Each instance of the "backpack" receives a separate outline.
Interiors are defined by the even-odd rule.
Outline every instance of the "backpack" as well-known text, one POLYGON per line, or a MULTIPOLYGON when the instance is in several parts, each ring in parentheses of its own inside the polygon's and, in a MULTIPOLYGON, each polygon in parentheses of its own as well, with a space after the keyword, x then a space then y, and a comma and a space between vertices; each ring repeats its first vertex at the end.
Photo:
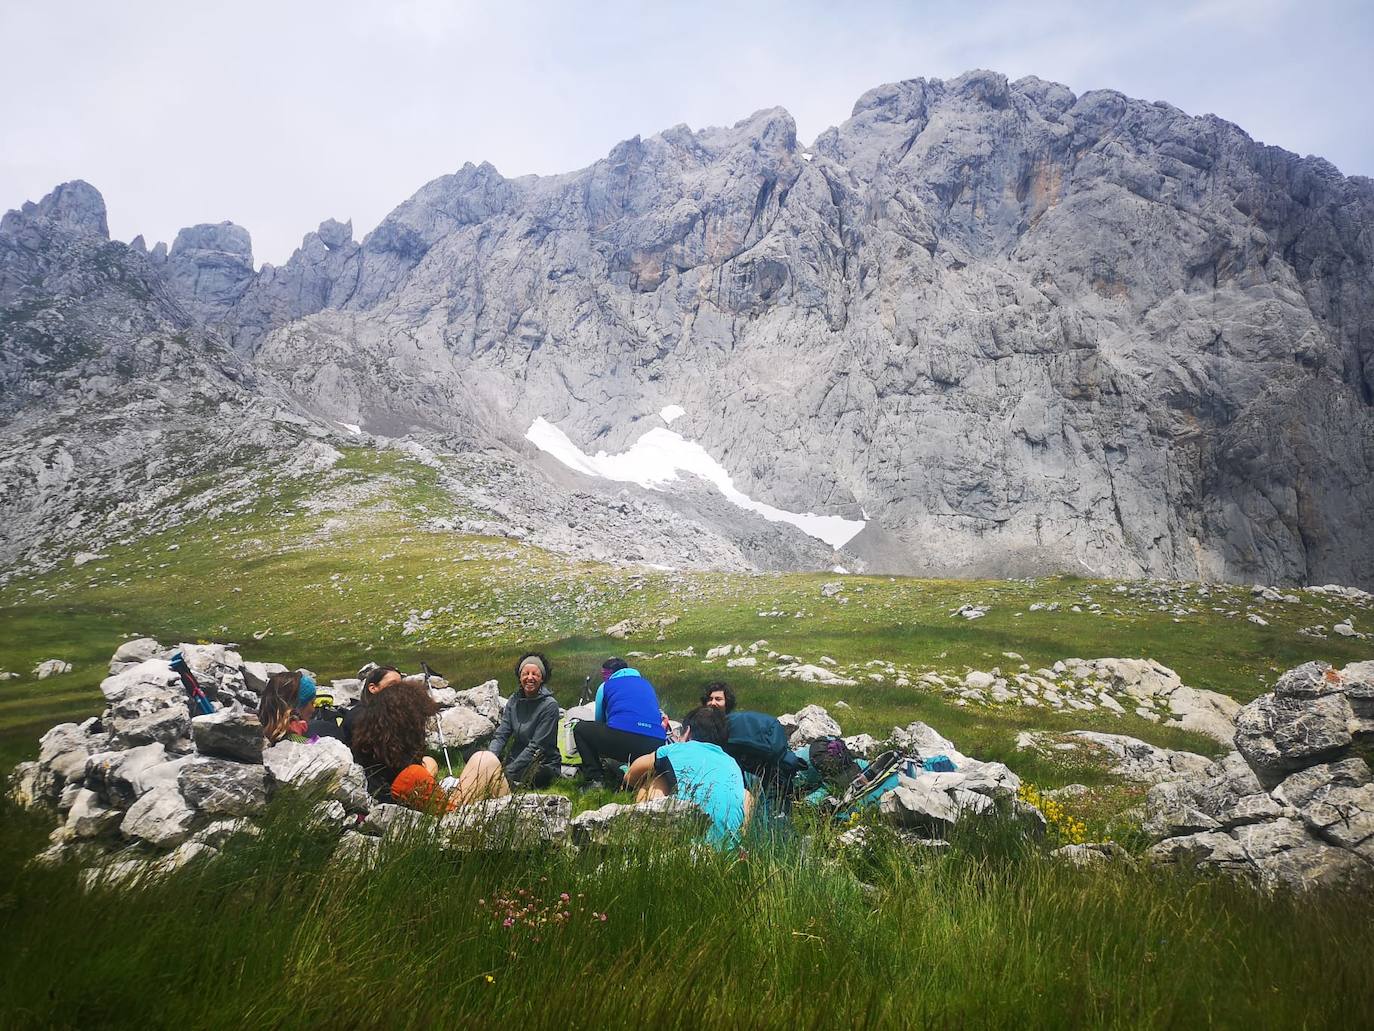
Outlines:
POLYGON ((562 765, 571 766, 582 766, 582 757, 578 754, 574 733, 575 726, 581 721, 594 719, 595 707, 593 703, 586 703, 569 708, 559 720, 557 738, 562 765))
POLYGON ((924 759, 893 750, 879 754, 852 782, 848 789, 835 802, 835 819, 845 820, 865 807, 876 804, 885 794, 898 786, 902 775, 913 777, 922 772, 955 772, 956 766, 948 756, 942 754, 924 759))
POLYGON ((739 711, 727 715, 728 738, 723 750, 745 768, 777 764, 786 756, 790 756, 787 734, 776 718, 761 712, 739 711))
POLYGON ((770 799, 774 810, 783 814, 790 813, 794 776, 808 764, 789 749, 786 731, 775 717, 755 711, 736 711, 727 716, 728 737, 723 750, 734 759, 747 776, 751 775, 761 781, 761 796, 770 799))
POLYGON ((822 738, 812 743, 807 750, 808 765, 818 774, 820 781, 834 794, 843 794, 863 770, 842 738, 832 736, 822 738))

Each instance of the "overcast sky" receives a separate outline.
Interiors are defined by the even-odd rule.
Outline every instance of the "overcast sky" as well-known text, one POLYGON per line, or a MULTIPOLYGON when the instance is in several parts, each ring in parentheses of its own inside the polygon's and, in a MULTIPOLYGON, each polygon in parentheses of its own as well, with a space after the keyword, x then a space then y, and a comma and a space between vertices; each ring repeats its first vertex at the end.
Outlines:
POLYGON ((114 237, 170 240, 185 225, 231 219, 251 230, 256 260, 280 263, 324 217, 352 218, 357 239, 426 181, 473 161, 490 160, 503 174, 556 173, 588 165, 622 139, 685 122, 694 128, 733 123, 760 108, 781 105, 793 113, 803 142, 845 119, 858 96, 879 83, 918 76, 948 78, 977 67, 1061 81, 1078 93, 1102 87, 1226 118, 1264 142, 1328 158, 1347 174, 1374 175, 1374 5, 1344 0, 1212 0, 1198 3, 868 2, 715 3, 448 2, 444 0, 161 2, 150 0, 0 0, 0 211, 39 197, 61 181, 83 177, 103 192, 114 237))

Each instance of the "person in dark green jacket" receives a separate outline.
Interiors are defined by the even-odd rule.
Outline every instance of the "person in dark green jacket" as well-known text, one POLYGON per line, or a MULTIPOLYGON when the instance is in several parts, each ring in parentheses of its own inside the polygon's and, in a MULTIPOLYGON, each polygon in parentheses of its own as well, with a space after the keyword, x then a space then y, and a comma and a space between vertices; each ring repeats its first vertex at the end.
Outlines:
POLYGON ((499 725, 490 743, 489 752, 504 762, 504 776, 509 785, 546 786, 561 775, 561 761, 557 738, 560 709, 557 701, 547 686, 552 674, 551 662, 541 653, 530 653, 521 657, 516 668, 520 688, 507 702, 499 725))

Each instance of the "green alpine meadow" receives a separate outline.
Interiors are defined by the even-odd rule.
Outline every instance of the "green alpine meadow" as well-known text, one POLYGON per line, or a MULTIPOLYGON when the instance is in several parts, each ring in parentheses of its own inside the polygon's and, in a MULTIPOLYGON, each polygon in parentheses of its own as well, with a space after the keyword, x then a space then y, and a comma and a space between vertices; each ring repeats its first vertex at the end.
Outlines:
POLYGON ((1359 3, 965 4, 345 0, 219 5, 77 0, 0 9, 0 1029, 985 1029, 1374 1029, 1374 134, 1369 105, 1374 16, 1359 3))
MULTIPOLYGON (((123 639, 233 643, 247 660, 274 659, 313 670, 322 685, 373 659, 413 670, 424 660, 460 689, 493 678, 509 694, 519 653, 538 648, 554 662, 553 691, 569 706, 606 654, 632 655, 674 717, 691 707, 705 682, 724 677, 749 707, 776 714, 821 704, 851 733, 883 739, 915 719, 930 724, 967 754, 1007 763, 1023 780, 1022 798, 1077 783, 1085 790, 1041 803, 1050 819, 1042 835, 1029 835, 1009 810, 956 824, 940 850, 912 844, 874 808, 842 822, 799 802, 785 830, 721 853, 671 829, 621 830, 598 844, 503 851, 456 846, 419 827, 385 837, 364 862, 337 855, 338 831, 312 823, 309 794, 279 796, 258 822, 174 873, 105 885, 83 878, 81 863, 37 864, 54 818, 5 803, 2 983, 7 1026, 379 1026, 465 1022, 498 1012, 532 1026, 714 1023, 768 1026, 1172 1026, 1200 1021, 1227 1026, 1337 1026, 1373 1005, 1374 905, 1368 892, 1266 886, 1203 867, 1149 861, 1140 812, 1148 786, 1119 777, 1100 753, 1017 750, 1020 732, 1095 730, 1216 758, 1221 742, 1134 714, 969 702, 954 692, 971 670, 1099 656, 1154 657, 1189 683, 1247 702, 1271 689, 1280 672, 1317 658, 1340 667, 1371 654, 1365 642, 1299 634, 1344 613, 1321 595, 1264 603, 1247 587, 1210 586, 1203 604, 1193 584, 1047 577, 1005 582, 807 574, 689 574, 572 562, 515 541, 425 529, 442 504, 422 468, 386 451, 354 450, 341 467, 238 516, 149 539, 89 563, 5 586, 0 668, 27 674, 3 685, 4 765, 35 758, 47 727, 100 715, 110 655, 123 639), (775 653, 832 663, 848 687, 778 679, 775 662, 733 667, 703 658, 713 647, 762 641, 775 653), (1063 844, 1119 842, 1115 860, 1081 869, 1050 854, 1063 844), (71 662, 71 672, 36 680, 27 672, 48 657, 71 662), (627 619, 640 628, 623 639, 604 632, 627 619), (953 614, 969 603, 988 609, 975 621, 953 614), (412 613, 434 613, 415 631, 412 613)), ((558 783, 577 813, 632 797, 558 783)))

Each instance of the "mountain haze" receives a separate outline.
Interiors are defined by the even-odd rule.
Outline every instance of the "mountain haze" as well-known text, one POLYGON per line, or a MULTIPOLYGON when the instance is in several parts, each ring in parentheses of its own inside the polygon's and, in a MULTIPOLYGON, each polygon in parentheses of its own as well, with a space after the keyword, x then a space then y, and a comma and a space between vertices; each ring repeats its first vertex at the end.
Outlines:
POLYGON ((846 122, 802 146, 786 110, 762 110, 729 128, 670 130, 624 141, 591 167, 559 176, 506 179, 486 163, 429 182, 358 243, 349 224, 325 221, 284 266, 254 270, 248 232, 229 223, 186 228, 169 247, 109 242, 98 193, 69 183, 0 226, 0 381, 12 403, 0 422, 0 474, 20 516, 0 533, 5 555, 37 562, 81 539, 75 516, 130 488, 111 471, 144 460, 151 426, 187 442, 195 470, 218 471, 227 500, 238 468, 319 468, 346 442, 398 442, 427 454, 466 454, 482 483, 451 470, 449 488, 532 540, 589 556, 684 564, 1013 576, 1060 570, 1119 576, 1373 584, 1374 570, 1374 182, 1255 142, 1233 124, 1100 90, 1079 96, 1056 84, 974 71, 951 81, 913 79, 866 92, 846 122), (689 478, 662 491, 586 477, 536 449, 525 435, 542 418, 584 452, 623 453, 664 422, 667 406, 682 407, 670 430, 701 446, 749 499, 784 510, 866 521, 841 550, 734 506, 704 480, 689 478), (215 434, 239 441, 246 426, 260 455, 224 451, 215 434))

